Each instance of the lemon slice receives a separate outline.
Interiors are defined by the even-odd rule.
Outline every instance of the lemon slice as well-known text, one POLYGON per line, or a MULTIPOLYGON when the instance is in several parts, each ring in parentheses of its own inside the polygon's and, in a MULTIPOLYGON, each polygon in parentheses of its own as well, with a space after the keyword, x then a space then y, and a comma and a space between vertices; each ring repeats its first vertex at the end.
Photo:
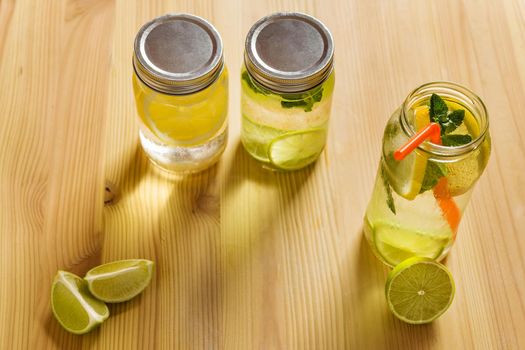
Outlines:
MULTIPOLYGON (((415 150, 404 159, 398 162, 394 160, 389 163, 385 170, 389 177, 390 183, 395 192, 402 197, 409 200, 413 200, 418 195, 425 176, 425 171, 427 167, 427 157, 417 150, 415 150)), ((414 119, 417 132, 429 124, 430 124, 430 119, 427 106, 422 106, 414 109, 414 119)))
POLYGON ((223 73, 213 85, 193 94, 179 95, 168 95, 160 93, 146 86, 133 75, 133 83, 139 116, 149 131, 154 134, 163 144, 179 146, 194 146, 203 144, 219 132, 225 123, 228 106, 228 95, 227 84, 228 74, 225 69, 223 73))
POLYGON ((391 266, 394 266, 409 258, 416 256, 419 257, 424 257, 432 259, 437 259, 448 245, 452 237, 451 234, 435 235, 399 227, 390 223, 385 222, 383 223, 377 223, 373 228, 373 240, 376 247, 377 251, 384 262, 391 266))
POLYGON ((154 263, 151 261, 143 259, 130 259, 117 261, 95 267, 89 271, 84 278, 87 282, 90 292, 97 298, 106 302, 114 303, 126 301, 131 299, 140 293, 147 287, 150 282, 152 275, 154 263))
MULTIPOLYGON (((471 189, 481 175, 487 164, 490 152, 490 141, 485 140, 481 146, 466 157, 466 158, 447 164, 448 176, 447 176, 450 194, 453 196, 459 196, 471 189)), ((479 124, 473 115, 465 108, 465 115, 462 127, 462 133, 468 133, 475 140, 480 134, 479 124)))
POLYGON ((448 309, 452 302, 455 294, 455 285, 451 274, 445 266, 429 259, 415 257, 407 260, 398 265, 389 273, 386 285, 385 292, 389 308, 395 316, 405 322, 413 324, 422 324, 431 322, 439 317, 448 309))
POLYGON ((51 304, 53 313, 61 325, 70 332, 77 334, 83 334, 88 332, 103 322, 109 315, 109 311, 105 303, 94 298, 90 293, 88 289, 87 284, 83 279, 71 273, 63 271, 58 271, 53 283, 51 293, 51 304))
POLYGON ((272 164, 281 169, 286 170, 296 170, 304 167, 316 160, 324 148, 326 140, 326 129, 322 128, 318 128, 302 131, 288 133, 276 138, 270 143, 268 153, 269 158, 272 164))

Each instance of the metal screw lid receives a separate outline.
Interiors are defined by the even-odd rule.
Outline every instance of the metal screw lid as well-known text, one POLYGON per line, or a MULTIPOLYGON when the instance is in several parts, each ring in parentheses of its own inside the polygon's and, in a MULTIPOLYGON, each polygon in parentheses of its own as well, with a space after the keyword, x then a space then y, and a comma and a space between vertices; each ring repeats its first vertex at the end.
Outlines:
POLYGON ((156 18, 142 26, 136 36, 134 46, 133 65, 138 76, 145 84, 158 91, 169 94, 188 94, 204 89, 216 80, 222 71, 224 65, 222 40, 217 30, 207 21, 197 16, 188 14, 168 14, 156 18))
POLYGON ((254 79, 267 88, 279 92, 298 92, 307 90, 323 82, 332 73, 333 65, 334 44, 331 33, 323 23, 311 16, 301 13, 290 13, 283 12, 270 15, 261 19, 254 24, 246 37, 244 61, 247 70, 254 79))

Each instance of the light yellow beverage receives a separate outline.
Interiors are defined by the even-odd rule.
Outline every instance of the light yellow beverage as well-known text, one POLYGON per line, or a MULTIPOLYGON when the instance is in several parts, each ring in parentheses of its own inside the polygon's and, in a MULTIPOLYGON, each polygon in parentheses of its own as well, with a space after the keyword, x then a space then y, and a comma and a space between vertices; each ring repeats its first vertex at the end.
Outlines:
POLYGON ((193 146, 205 143, 224 130, 226 126, 228 106, 228 77, 226 68, 215 83, 207 88, 196 93, 183 95, 169 95, 157 92, 144 84, 133 74, 133 85, 138 108, 138 114, 149 132, 153 134, 166 145, 183 146, 193 146))
POLYGON ((211 24, 202 18, 188 14, 169 14, 154 19, 142 26, 135 39, 133 62, 133 83, 137 112, 140 118, 140 141, 145 152, 153 163, 163 169, 180 173, 190 173, 202 170, 217 162, 226 147, 227 139, 228 73, 224 63, 222 41, 219 34, 211 24))
POLYGON ((453 83, 430 83, 421 87, 409 96, 401 108, 393 114, 386 126, 383 138, 382 154, 375 185, 366 213, 364 223, 364 233, 374 252, 384 263, 394 266, 411 257, 424 257, 439 261, 446 256, 454 242, 461 218, 468 203, 475 184, 485 169, 490 153, 490 138, 488 130, 488 117, 482 101, 467 89, 453 83), (410 136, 432 122, 440 123, 442 146, 425 142, 400 161, 394 159, 393 153, 407 142, 410 136))

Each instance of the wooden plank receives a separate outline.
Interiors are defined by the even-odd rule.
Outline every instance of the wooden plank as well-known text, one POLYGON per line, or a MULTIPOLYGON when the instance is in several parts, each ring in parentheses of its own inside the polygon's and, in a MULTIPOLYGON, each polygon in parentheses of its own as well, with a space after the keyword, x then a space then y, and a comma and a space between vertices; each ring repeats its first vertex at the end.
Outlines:
POLYGON ((142 257, 152 259, 157 263, 156 276, 151 286, 143 296, 126 304, 116 305, 109 310, 117 316, 101 330, 100 348, 144 349, 149 348, 212 348, 219 344, 221 322, 220 251, 219 171, 217 167, 185 179, 178 179, 164 176, 147 160, 138 143, 138 125, 131 83, 131 61, 134 37, 140 26, 152 18, 167 12, 191 12, 204 17, 215 23, 214 4, 209 1, 170 5, 162 1, 134 2, 117 0, 117 13, 127 13, 115 19, 115 37, 112 50, 114 57, 110 80, 110 96, 108 106, 107 147, 106 176, 109 181, 117 186, 122 194, 118 202, 104 208, 105 233, 103 260, 108 261, 124 258, 142 257), (124 336, 115 338, 115 332, 124 336), (136 334, 136 338, 123 335, 136 334))
POLYGON ((2 128, 0 132, 1 152, 1 204, 0 217, 2 281, 0 307, 2 311, 1 348, 10 349, 53 347, 78 348, 82 340, 64 332, 51 315, 48 292, 53 278, 58 268, 80 273, 100 261, 101 238, 103 234, 102 217, 104 124, 109 62, 109 45, 111 41, 114 11, 111 1, 19 1, 1 3, 2 45, 0 67, 2 77, 0 91, 2 128))

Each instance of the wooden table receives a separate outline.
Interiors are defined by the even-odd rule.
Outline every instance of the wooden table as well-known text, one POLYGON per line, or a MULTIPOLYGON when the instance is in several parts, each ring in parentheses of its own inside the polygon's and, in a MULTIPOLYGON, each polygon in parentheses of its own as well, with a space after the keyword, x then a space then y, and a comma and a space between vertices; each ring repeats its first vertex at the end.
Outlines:
POLYGON ((361 349, 400 348, 525 349, 525 2, 521 0, 497 1, 380 1, 248 1, 2 0, 0 6, 0 349, 361 349), (449 79, 470 87, 482 97, 490 111, 493 151, 488 168, 480 180, 460 228, 458 239, 447 262, 458 286, 452 308, 439 320, 427 326, 410 326, 395 319, 387 309, 383 293, 387 270, 371 253, 362 235, 362 218, 373 187, 384 123, 411 90, 424 82, 449 79), (130 77, 133 37, 141 24, 156 15, 180 11, 191 12, 209 19, 223 35, 226 61, 231 73, 230 136, 228 148, 218 166, 197 175, 177 180, 162 175, 147 161, 138 144, 136 117, 130 77), (244 37, 252 23, 264 15, 279 10, 299 10, 313 14, 326 23, 335 36, 337 81, 328 148, 314 167, 288 174, 267 172, 245 152, 239 142, 239 77, 244 37), (110 306, 111 316, 102 327, 85 336, 73 336, 62 329, 51 315, 48 289, 58 268, 82 274, 94 265, 118 259, 142 257, 154 260, 158 266, 150 288, 132 302, 110 306), (118 196, 104 206, 105 184, 118 196))

